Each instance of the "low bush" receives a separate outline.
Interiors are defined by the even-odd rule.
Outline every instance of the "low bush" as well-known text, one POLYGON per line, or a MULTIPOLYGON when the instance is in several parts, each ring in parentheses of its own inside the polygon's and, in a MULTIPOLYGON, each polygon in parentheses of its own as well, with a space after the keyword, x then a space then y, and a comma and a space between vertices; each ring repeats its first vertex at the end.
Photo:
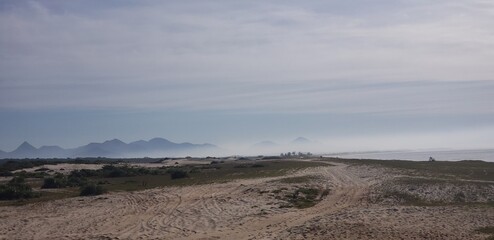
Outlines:
POLYGON ((23 178, 43 178, 48 175, 50 175, 43 171, 41 172, 29 172, 22 170, 24 171, 20 171, 13 174, 15 176, 23 178))
MULTIPOLYGON (((319 189, 311 188, 299 188, 294 192, 290 194, 285 195, 285 196, 284 200, 288 202, 290 205, 286 205, 281 207, 290 207, 292 206, 298 208, 306 208, 311 207, 318 203, 321 199, 322 198, 318 198, 321 192, 319 189)), ((327 193, 323 193, 321 197, 325 196, 330 193, 329 192, 329 190, 327 193)))
POLYGON ((80 188, 80 196, 93 196, 100 195, 106 192, 106 190, 100 185, 93 184, 89 184, 80 188))
POLYGON ((246 164, 237 164, 239 165, 234 165, 233 168, 247 168, 250 166, 246 164))
POLYGON ((70 174, 67 178, 67 186, 72 187, 82 186, 86 185, 88 181, 86 177, 82 176, 81 176, 70 174))
POLYGON ((53 178, 45 178, 42 186, 40 187, 44 189, 51 188, 61 188, 65 186, 63 186, 53 178))
POLYGON ((25 183, 24 178, 20 177, 15 177, 5 185, 0 185, 0 200, 9 200, 30 198, 39 197, 39 193, 35 193, 29 185, 25 183))
POLYGON ((0 176, 12 176, 15 175, 11 172, 7 170, 0 170, 0 176))
POLYGON ((176 179, 185 178, 189 177, 188 172, 184 170, 180 169, 170 169, 168 171, 170 175, 171 179, 176 179))
POLYGON ((46 189, 51 188, 62 188, 67 187, 68 183, 67 184, 67 179, 64 175, 60 174, 58 174, 53 177, 45 178, 41 187, 42 188, 46 189))
POLYGON ((154 169, 149 169, 141 167, 132 167, 125 165, 121 166, 109 165, 105 165, 102 169, 96 170, 91 170, 85 169, 72 171, 69 176, 77 177, 81 178, 82 177, 104 177, 102 178, 108 177, 110 178, 129 177, 147 175, 158 175, 166 173, 160 170, 154 169))

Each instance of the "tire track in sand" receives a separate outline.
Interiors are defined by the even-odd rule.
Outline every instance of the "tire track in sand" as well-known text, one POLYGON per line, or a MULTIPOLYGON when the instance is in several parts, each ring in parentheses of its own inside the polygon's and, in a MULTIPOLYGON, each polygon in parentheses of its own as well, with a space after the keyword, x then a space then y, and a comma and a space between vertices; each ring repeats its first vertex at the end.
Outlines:
POLYGON ((292 227, 300 225, 316 217, 327 214, 333 213, 351 206, 357 204, 369 187, 369 183, 352 174, 346 170, 347 165, 341 164, 337 164, 331 163, 337 166, 327 167, 321 167, 317 173, 323 177, 323 184, 331 184, 333 187, 330 194, 320 202, 311 208, 301 209, 294 209, 292 211, 260 217, 253 221, 249 221, 241 226, 234 226, 220 233, 213 233, 197 236, 198 239, 270 239, 275 238, 281 233, 292 227))

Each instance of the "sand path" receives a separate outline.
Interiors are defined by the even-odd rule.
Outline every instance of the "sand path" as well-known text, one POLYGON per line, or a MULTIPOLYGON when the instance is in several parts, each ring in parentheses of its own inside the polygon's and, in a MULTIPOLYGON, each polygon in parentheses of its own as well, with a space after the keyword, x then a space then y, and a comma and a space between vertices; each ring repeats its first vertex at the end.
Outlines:
POLYGON ((346 165, 343 164, 331 163, 337 166, 329 167, 323 167, 315 169, 310 169, 295 175, 318 175, 321 179, 321 187, 331 190, 331 194, 313 207, 305 209, 293 210, 282 213, 269 215, 263 218, 248 222, 240 226, 233 226, 227 230, 220 233, 216 232, 210 232, 199 237, 199 239, 273 239, 281 233, 293 227, 301 225, 316 217, 329 214, 350 207, 359 203, 368 187, 370 183, 363 180, 347 171, 346 170, 346 165))

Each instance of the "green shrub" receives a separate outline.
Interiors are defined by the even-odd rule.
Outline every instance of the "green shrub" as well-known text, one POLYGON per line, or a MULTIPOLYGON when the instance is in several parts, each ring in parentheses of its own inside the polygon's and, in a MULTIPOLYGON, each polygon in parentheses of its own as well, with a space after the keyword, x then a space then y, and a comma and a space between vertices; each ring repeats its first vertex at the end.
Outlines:
POLYGON ((80 196, 91 196, 100 195, 106 192, 106 191, 102 186, 93 184, 89 184, 80 188, 80 196))
POLYGON ((47 188, 61 188, 60 184, 58 184, 54 178, 45 178, 42 186, 40 187, 44 189, 47 188))
POLYGON ((48 175, 50 175, 45 172, 27 172, 24 170, 17 172, 13 175, 23 178, 43 178, 48 175))
POLYGON ((27 198, 31 198, 38 197, 40 193, 37 193, 33 192, 31 187, 27 184, 25 183, 24 178, 20 177, 14 177, 8 184, 4 185, 0 185, 0 200, 10 200, 27 198))
POLYGON ((72 187, 82 186, 86 185, 88 181, 86 177, 83 176, 73 175, 72 174, 67 177, 67 186, 72 187))
POLYGON ((71 178, 72 182, 64 175, 60 173, 56 173, 54 177, 49 177, 44 179, 43 186, 42 184, 41 188, 47 188, 45 189, 52 188, 62 188, 74 186, 81 186, 85 184, 85 180, 84 182, 80 182, 74 183, 73 180, 75 180, 71 178))
POLYGON ((40 187, 45 189, 54 188, 62 188, 67 187, 67 180, 65 176, 57 176, 59 177, 55 177, 45 178, 42 186, 40 187))
POLYGON ((170 173, 171 179, 176 179, 185 178, 189 177, 188 172, 184 170, 180 169, 170 169, 168 172, 170 173))
POLYGON ((0 170, 0 176, 12 176, 15 175, 11 172, 7 170, 0 170))
POLYGON ((246 164, 237 164, 239 165, 234 165, 233 168, 247 168, 250 166, 246 164))
POLYGON ((102 177, 109 177, 113 178, 120 177, 130 177, 134 176, 151 175, 158 175, 161 173, 160 171, 152 170, 146 168, 140 167, 130 167, 125 165, 123 166, 106 165, 100 170, 93 170, 96 175, 102 177))
MULTIPOLYGON (((290 194, 285 195, 285 196, 284 200, 291 204, 289 205, 284 205, 281 207, 290 207, 292 206, 298 208, 306 208, 311 207, 318 203, 321 199, 318 199, 318 197, 321 192, 321 190, 313 188, 298 188, 296 191, 290 194)), ((325 196, 328 194, 324 195, 325 196)))

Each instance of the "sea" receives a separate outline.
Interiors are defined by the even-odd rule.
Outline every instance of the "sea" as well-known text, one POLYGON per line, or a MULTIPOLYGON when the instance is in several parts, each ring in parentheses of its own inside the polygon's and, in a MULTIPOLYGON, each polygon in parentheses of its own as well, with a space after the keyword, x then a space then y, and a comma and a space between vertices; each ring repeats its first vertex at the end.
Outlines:
POLYGON ((428 161, 430 157, 431 157, 438 161, 450 161, 473 160, 480 160, 494 162, 494 149, 471 149, 469 150, 410 150, 388 151, 378 151, 356 152, 350 152, 336 153, 324 154, 324 156, 331 157, 349 158, 358 159, 371 159, 394 160, 428 161))

